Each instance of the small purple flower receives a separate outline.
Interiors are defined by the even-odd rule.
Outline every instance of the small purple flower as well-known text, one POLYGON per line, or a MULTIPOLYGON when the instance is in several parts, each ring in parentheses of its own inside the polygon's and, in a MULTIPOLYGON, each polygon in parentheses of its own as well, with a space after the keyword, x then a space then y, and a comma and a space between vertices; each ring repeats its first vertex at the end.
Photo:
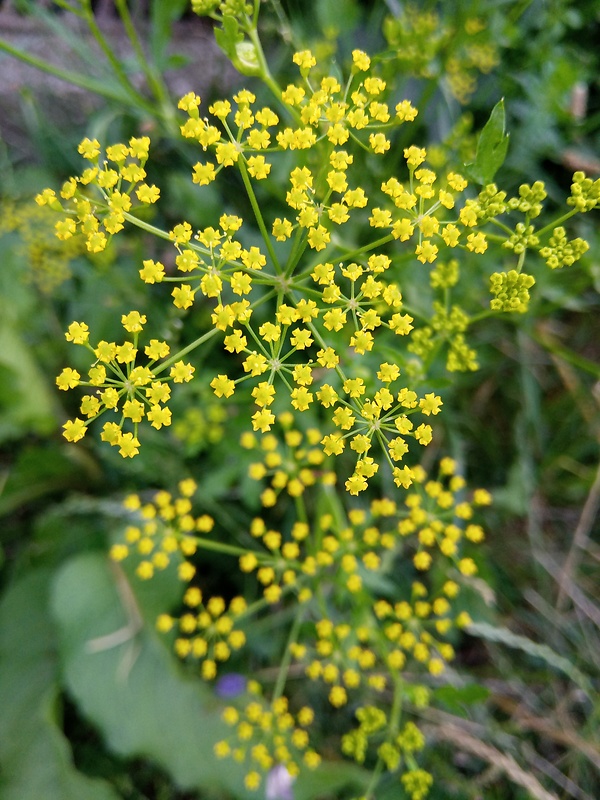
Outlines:
POLYGON ((235 697, 243 693, 246 689, 246 679, 244 676, 237 673, 230 673, 222 676, 216 683, 215 692, 219 697, 226 698, 230 698, 235 697))
POLYGON ((293 779, 287 769, 284 765, 279 764, 268 773, 266 781, 266 800, 294 800, 292 788, 293 779))

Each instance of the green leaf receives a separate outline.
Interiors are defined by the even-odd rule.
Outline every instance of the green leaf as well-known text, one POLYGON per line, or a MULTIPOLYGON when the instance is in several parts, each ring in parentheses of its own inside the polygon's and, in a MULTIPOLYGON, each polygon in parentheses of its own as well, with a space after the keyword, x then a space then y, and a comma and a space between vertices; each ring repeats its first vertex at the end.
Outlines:
POLYGON ((9 588, 0 605, 0 696, 2 700, 2 712, 0 716, 0 762, 2 766, 0 777, 0 794, 3 800, 118 800, 118 796, 106 782, 82 775, 73 766, 69 743, 56 723, 57 698, 59 694, 58 666, 53 629, 48 609, 49 570, 40 570, 28 574, 9 588))
POLYGON ((2 413, 2 422, 0 422, 0 440, 15 438, 25 432, 48 433, 56 427, 56 403, 45 378, 32 352, 6 317, 5 322, 0 325, 0 369, 2 373, 2 390, 0 394, 0 409, 2 413))
POLYGON ((234 61, 236 58, 236 45, 244 40, 243 34, 239 30, 239 25, 235 17, 228 15, 223 16, 222 28, 214 28, 215 40, 220 48, 230 60, 234 61))
POLYGON ((568 677, 585 692, 590 696, 594 696, 594 690, 588 678, 571 661, 557 653, 548 646, 543 644, 539 644, 526 637, 514 633, 507 628, 494 626, 486 623, 474 623, 468 625, 467 632, 471 635, 502 644, 520 650, 525 653, 544 662, 548 666, 561 672, 568 677))
POLYGON ((86 481, 95 478, 94 467, 83 451, 69 449, 68 445, 36 445, 22 447, 17 459, 7 472, 6 478, 0 488, 0 515, 7 514, 47 494, 70 488, 84 488, 86 481))
POLYGON ((180 787, 187 789, 205 789, 229 791, 241 800, 252 797, 243 787, 243 772, 240 766, 229 761, 225 764, 214 757, 213 749, 215 742, 227 735, 228 730, 220 718, 223 706, 207 685, 183 674, 164 644, 152 630, 142 627, 126 590, 119 593, 114 573, 104 555, 86 554, 72 559, 59 572, 54 583, 51 605, 58 628, 64 676, 69 693, 77 703, 81 713, 101 731, 109 748, 117 754, 126 757, 140 756, 149 758, 166 770, 180 787))
POLYGON ((495 175, 504 162, 508 148, 509 136, 505 131, 505 118, 504 101, 502 98, 494 107, 488 120, 481 132, 477 145, 475 161, 465 165, 465 173, 470 180, 481 185, 486 185, 492 182, 495 175))
POLYGON ((151 30, 149 39, 152 55, 155 61, 158 65, 162 65, 167 49, 168 45, 173 33, 173 23, 181 17, 185 10, 188 4, 187 0, 170 0, 170 2, 164 2, 164 0, 152 0, 150 13, 151 17, 151 30))

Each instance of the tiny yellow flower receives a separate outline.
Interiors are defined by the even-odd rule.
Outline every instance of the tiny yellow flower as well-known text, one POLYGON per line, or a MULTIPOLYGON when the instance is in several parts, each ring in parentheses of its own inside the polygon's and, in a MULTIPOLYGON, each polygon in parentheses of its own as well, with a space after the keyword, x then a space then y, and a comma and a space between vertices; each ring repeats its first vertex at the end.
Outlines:
POLYGON ((88 160, 93 161, 97 159, 100 153, 100 142, 96 139, 90 140, 89 138, 85 138, 78 146, 78 151, 82 156, 88 160))
POLYGON ((233 395, 235 390, 235 382, 223 374, 219 374, 211 381, 210 385, 217 397, 223 397, 227 398, 233 395))
POLYGON ((137 311, 132 311, 126 315, 122 315, 121 322, 124 328, 129 332, 141 332, 143 329, 143 325, 147 322, 146 316, 141 314, 137 311))
POLYGON ((369 57, 365 52, 358 49, 354 49, 352 53, 352 57, 353 63, 355 67, 358 71, 368 71, 371 65, 371 61, 369 57))
POLYGON ((179 383, 188 382, 192 380, 195 369, 193 366, 180 360, 171 367, 170 372, 171 377, 175 383, 179 383))
POLYGON ((65 391, 79 385, 80 375, 77 371, 71 368, 65 368, 56 379, 56 383, 59 389, 65 391))
POLYGON ((86 323, 74 322, 69 327, 67 332, 65 335, 66 340, 78 344, 84 344, 88 341, 89 335, 89 329, 86 323))
POLYGON ((294 63, 300 67, 301 72, 307 72, 316 65, 316 59, 310 50, 305 50, 294 53, 292 59, 294 63))
POLYGON ((83 438, 87 430, 84 421, 78 418, 67 421, 63 426, 64 430, 63 434, 67 441, 76 442, 83 438))

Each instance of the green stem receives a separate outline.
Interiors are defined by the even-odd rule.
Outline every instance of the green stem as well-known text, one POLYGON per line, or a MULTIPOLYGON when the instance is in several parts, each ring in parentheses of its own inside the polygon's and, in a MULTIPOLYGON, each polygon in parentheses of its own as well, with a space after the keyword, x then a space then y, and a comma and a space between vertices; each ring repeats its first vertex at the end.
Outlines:
POLYGON ((373 771, 367 788, 364 796, 366 800, 376 800, 374 791, 379 781, 379 779, 384 769, 384 763, 382 759, 378 758, 376 765, 373 771))
MULTIPOLYGON (((501 222, 495 218, 494 218, 489 221, 507 233, 508 236, 512 235, 513 231, 510 227, 501 222)), ((486 234, 487 237, 491 236, 491 234, 486 234)))
MULTIPOLYGON (((398 733, 400 720, 402 709, 403 688, 401 678, 394 674, 394 694, 389 719, 387 734, 389 740, 394 739, 398 733)), ((375 796, 373 792, 385 767, 381 758, 379 758, 371 777, 369 784, 365 793, 366 800, 375 800, 375 796)))
POLYGON ((264 598, 259 599, 248 605, 244 611, 236 617, 236 620, 240 620, 251 616, 269 605, 268 601, 264 598))
POLYGON ((82 17, 81 9, 74 6, 64 0, 55 0, 55 4, 61 8, 71 13, 80 18, 82 17))
POLYGON ((391 737, 395 737, 398 732, 402 707, 402 699, 403 695, 402 691, 403 687, 401 678, 397 676, 394 676, 394 694, 392 708, 390 714, 390 720, 388 728, 391 737))
POLYGON ((246 31, 255 49, 260 69, 260 77, 276 98, 277 100, 281 101, 281 90, 279 86, 272 76, 270 72, 258 34, 256 26, 254 25, 246 31))
MULTIPOLYGON (((137 227, 162 239, 173 242, 173 241, 169 232, 148 223, 128 212, 123 212, 124 219, 137 227)), ((189 242, 188 246, 192 249, 207 256, 212 256, 211 252, 208 248, 189 242)))
POLYGON ((243 159, 238 159, 238 164, 241 176, 255 216, 258 226, 274 266, 277 273, 281 274, 282 270, 272 244, 270 236, 266 228, 258 202, 256 197, 243 159))
POLYGON ((302 495, 301 495, 297 497, 296 496, 295 501, 296 515, 298 520, 302 522, 308 522, 308 517, 306 509, 306 505, 304 499, 302 495))
POLYGON ((304 613, 304 606, 299 605, 293 622, 282 659, 272 698, 273 703, 282 696, 292 658, 291 647, 297 640, 304 613))
POLYGON ((550 223, 540 230, 536 231, 536 235, 539 237, 543 235, 548 231, 560 225, 565 221, 569 219, 573 216, 578 213, 577 209, 573 209, 568 212, 551 223, 550 223))
POLYGON ((384 237, 355 250, 346 252, 342 255, 345 260, 353 258, 390 242, 394 240, 393 234, 389 234, 384 237))
POLYGON ((172 241, 169 232, 165 231, 150 224, 140 219, 134 215, 128 212, 123 212, 124 219, 143 230, 168 241, 172 241))
POLYGON ((218 328, 213 328, 166 360, 167 361, 162 362, 160 366, 153 374, 158 375, 186 354, 192 351, 205 342, 210 340, 214 336, 222 332, 218 328))
POLYGON ((482 320, 493 316, 497 316, 498 312, 493 310, 489 309, 471 317, 469 320, 469 324, 470 326, 477 322, 482 320))
POLYGON ((292 274, 307 246, 307 239, 303 233, 303 229, 298 227, 297 232, 292 250, 287 262, 285 272, 285 277, 289 278, 292 274))
POLYGON ((247 549, 200 537, 186 537, 187 538, 192 538, 195 543, 199 548, 230 555, 241 556, 249 552, 247 549))

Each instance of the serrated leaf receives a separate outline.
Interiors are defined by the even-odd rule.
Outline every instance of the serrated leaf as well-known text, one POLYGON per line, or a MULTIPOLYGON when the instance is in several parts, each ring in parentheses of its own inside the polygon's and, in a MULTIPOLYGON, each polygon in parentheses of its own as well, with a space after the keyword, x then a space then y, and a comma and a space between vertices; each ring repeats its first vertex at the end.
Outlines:
POLYGON ((233 61, 236 59, 236 45, 244 39, 243 35, 239 30, 239 25, 235 17, 228 15, 224 15, 222 23, 222 28, 215 28, 214 33, 217 44, 229 59, 233 61))
POLYGON ((0 760, 2 767, 0 778, 0 794, 3 800, 118 800, 118 796, 108 784, 98 779, 92 779, 78 772, 73 765, 69 743, 56 723, 57 696, 60 691, 54 634, 48 609, 49 570, 41 570, 28 574, 8 589, 0 605, 0 696, 2 700, 2 712, 0 716, 0 760))
POLYGON ((505 131, 505 116, 504 101, 502 98, 494 107, 487 122, 482 130, 478 140, 475 161, 465 165, 465 174, 472 181, 482 186, 491 183, 496 173, 504 162, 508 148, 509 136, 505 131))

